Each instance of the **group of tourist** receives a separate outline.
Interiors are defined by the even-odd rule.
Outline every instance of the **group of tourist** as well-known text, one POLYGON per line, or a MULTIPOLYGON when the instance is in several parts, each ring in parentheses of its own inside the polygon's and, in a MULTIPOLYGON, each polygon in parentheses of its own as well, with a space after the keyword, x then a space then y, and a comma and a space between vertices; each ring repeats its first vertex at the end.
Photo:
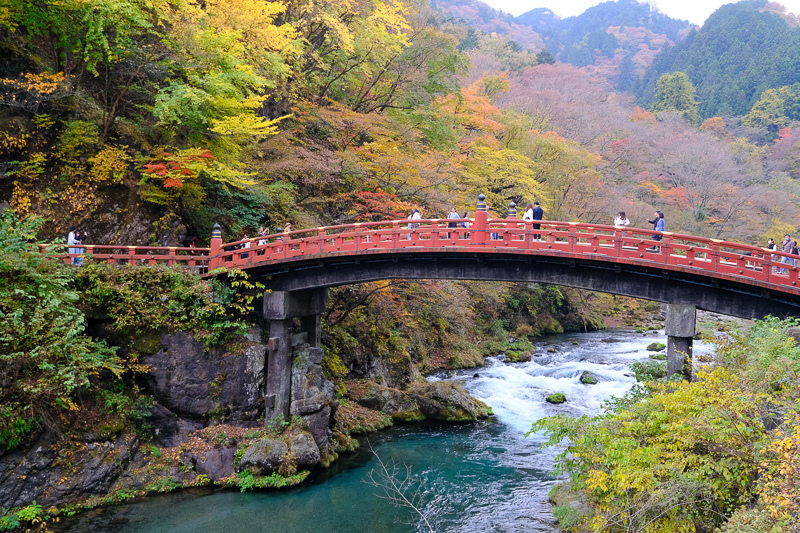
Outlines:
MULTIPOLYGON (((784 240, 781 246, 781 251, 787 254, 796 255, 800 255, 800 251, 797 246, 797 242, 791 238, 790 234, 784 234, 784 240)), ((793 266, 795 265, 795 258, 786 256, 781 256, 781 263, 793 266)), ((777 245, 773 238, 768 238, 767 248, 771 250, 778 250, 777 245)), ((781 267, 780 272, 782 274, 786 274, 787 272, 785 268, 781 267)), ((777 274, 777 267, 773 265, 772 272, 777 274)), ((773 254, 772 258, 776 262, 779 256, 773 254)))
MULTIPOLYGON (((797 243, 790 235, 786 234, 780 248, 773 238, 768 238, 767 249, 772 250, 779 250, 791 256, 784 256, 772 255, 772 261, 795 266, 796 259, 790 255, 800 256, 797 243)), ((84 249, 83 244, 87 234, 72 226, 67 237, 68 252, 72 257, 70 262, 74 265, 82 265, 84 249)), ((538 200, 528 204, 522 218, 525 222, 543 221, 544 212, 538 200)), ((662 241, 665 228, 665 220, 663 212, 656 210, 653 219, 646 221, 652 225, 655 232, 652 236, 653 241, 662 241)), ((455 228, 459 226, 466 228, 470 228, 469 212, 465 211, 461 216, 454 206, 447 216, 448 220, 461 220, 461 222, 449 221, 447 228, 455 228)), ((614 220, 613 224, 616 229, 623 230, 632 223, 624 211, 619 211, 614 220)), ((414 208, 408 218, 408 229, 418 229, 422 218, 419 208, 414 208)), ((262 226, 258 229, 256 245, 260 247, 267 244, 268 228, 262 226)), ((226 247, 225 251, 232 251, 236 249, 248 250, 251 246, 250 239, 246 233, 242 238, 243 242, 237 246, 226 247)), ((283 241, 286 235, 292 231, 291 223, 286 222, 283 228, 277 226, 276 233, 280 235, 275 239, 283 241)), ((659 252, 662 248, 655 244, 647 250, 659 252)), ((489 236, 494 240, 499 239, 499 233, 493 231, 489 236)), ((241 252, 241 258, 249 258, 249 251, 241 252)), ((535 233, 532 240, 537 241, 541 240, 541 235, 535 233)), ((535 231, 541 228, 540 224, 534 223, 532 227, 535 231)), ((786 268, 780 267, 780 273, 787 274, 786 268)), ((257 255, 265 254, 264 249, 256 251, 257 255)), ((773 265, 772 272, 777 273, 779 268, 773 265)), ((193 246, 197 247, 197 238, 194 238, 193 246)), ((447 238, 451 239, 451 233, 447 232, 447 238)), ((469 233, 465 233, 465 238, 469 239, 469 233)), ((625 232, 621 230, 621 235, 625 237, 625 232)))
POLYGON ((79 266, 83 264, 83 258, 74 254, 81 254, 85 251, 82 245, 85 238, 85 232, 81 232, 76 226, 72 226, 68 234, 67 241, 69 254, 72 255, 71 264, 79 266))

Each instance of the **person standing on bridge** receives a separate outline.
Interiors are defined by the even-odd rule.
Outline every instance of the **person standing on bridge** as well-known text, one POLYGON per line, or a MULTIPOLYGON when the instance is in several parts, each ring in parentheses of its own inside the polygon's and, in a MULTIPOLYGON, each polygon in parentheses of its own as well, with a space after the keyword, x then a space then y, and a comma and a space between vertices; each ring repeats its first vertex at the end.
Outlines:
MULTIPOLYGON (((534 201, 534 206, 532 215, 534 221, 543 219, 543 210, 540 205, 538 201, 534 201)), ((533 234, 533 240, 537 241, 541 240, 541 235, 537 234, 533 234)), ((536 230, 540 229, 540 224, 533 224, 533 229, 536 230)))
MULTIPOLYGON (((782 247, 782 252, 789 254, 797 254, 797 245, 796 241, 792 240, 790 235, 786 234, 784 237, 784 241, 782 247)), ((792 257, 783 256, 781 262, 784 264, 789 264, 793 266, 795 265, 795 259, 792 257)), ((786 275, 787 271, 785 268, 781 268, 781 273, 786 275)))
MULTIPOLYGON (((767 246, 766 248, 770 250, 777 250, 777 245, 771 236, 768 240, 767 246)), ((771 254, 771 261, 774 263, 777 263, 779 258, 777 255, 771 254)), ((777 267, 773 264, 772 269, 772 273, 777 273, 777 267)))
MULTIPOLYGON (((446 218, 451 219, 456 219, 460 218, 460 217, 455 207, 452 207, 451 211, 446 218)), ((456 222, 448 222, 448 228, 457 228, 457 225, 458 226, 456 222)), ((447 239, 451 239, 451 234, 449 231, 447 234, 447 239)))
MULTIPOLYGON (((619 229, 623 229, 630 224, 630 220, 626 216, 625 211, 620 211, 617 216, 614 220, 614 224, 615 228, 619 229)), ((623 230, 620 235, 625 238, 625 232, 623 230)))
MULTIPOLYGON (((653 230, 661 232, 665 231, 665 227, 664 216, 661 211, 655 211, 655 216, 653 220, 648 220, 648 224, 649 223, 653 224, 653 230)), ((655 241, 661 241, 664 235, 658 234, 653 234, 651 238, 655 241)), ((655 245, 647 249, 650 251, 660 252, 661 248, 655 245)))
MULTIPOLYGON (((83 239, 80 232, 74 225, 70 230, 67 240, 69 245, 71 246, 68 250, 69 254, 83 254, 83 247, 72 247, 72 245, 82 246, 83 239)), ((71 264, 79 266, 83 264, 83 257, 72 257, 71 264)))
MULTIPOLYGON (((466 221, 461 222, 461 226, 465 228, 470 228, 471 224, 468 220, 464 220, 466 221)), ((464 219, 468 219, 469 217, 468 211, 465 211, 462 217, 464 219)), ((468 232, 466 233, 465 234, 465 239, 469 239, 470 237, 470 233, 468 232)))
MULTIPOLYGON (((246 241, 241 244, 241 249, 249 249, 251 245, 249 238, 247 234, 244 234, 244 235, 243 239, 246 241)), ((241 254, 241 258, 244 259, 249 257, 249 252, 245 252, 241 254)))
MULTIPOLYGON (((413 213, 409 216, 409 220, 419 220, 421 219, 421 215, 418 208, 417 210, 416 208, 411 212, 413 213)), ((413 222, 408 224, 408 228, 411 229, 416 229, 420 227, 419 223, 413 222)))

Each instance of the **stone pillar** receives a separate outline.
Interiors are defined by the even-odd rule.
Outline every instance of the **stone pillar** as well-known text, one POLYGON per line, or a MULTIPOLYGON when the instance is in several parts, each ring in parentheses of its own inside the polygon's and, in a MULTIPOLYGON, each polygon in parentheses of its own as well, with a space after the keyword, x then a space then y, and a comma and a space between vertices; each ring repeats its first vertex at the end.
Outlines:
POLYGON ((327 289, 294 292, 274 291, 265 293, 264 300, 263 315, 270 325, 270 335, 267 354, 266 384, 264 397, 265 405, 265 423, 282 414, 287 421, 290 417, 292 352, 293 346, 307 342, 312 346, 319 347, 321 343, 321 314, 327 307, 327 289), (295 334, 293 328, 295 318, 300 320, 300 331, 295 334))
POLYGON ((684 304, 667 304, 666 333, 668 337, 667 349, 668 363, 668 375, 681 374, 690 382, 692 378, 692 352, 693 338, 695 334, 696 312, 695 306, 684 304))

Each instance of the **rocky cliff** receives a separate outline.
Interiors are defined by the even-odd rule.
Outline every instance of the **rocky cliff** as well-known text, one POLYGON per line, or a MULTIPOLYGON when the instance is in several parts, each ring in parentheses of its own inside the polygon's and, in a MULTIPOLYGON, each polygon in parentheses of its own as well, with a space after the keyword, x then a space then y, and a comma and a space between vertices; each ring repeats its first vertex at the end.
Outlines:
POLYGON ((139 339, 148 347, 136 346, 149 368, 139 384, 153 399, 148 430, 139 435, 117 431, 41 435, 36 442, 0 456, 0 506, 8 509, 36 503, 45 507, 90 507, 150 493, 210 484, 246 488, 291 486, 304 480, 312 468, 331 464, 338 452, 358 446, 349 435, 379 429, 398 421, 430 419, 464 421, 489 416, 488 408, 458 387, 448 383, 413 383, 402 390, 368 382, 350 383, 350 398, 337 401, 333 383, 324 377, 322 366, 324 351, 304 343, 293 348, 291 420, 276 419, 265 425, 263 400, 267 346, 263 330, 253 327, 248 334, 223 347, 208 349, 188 333, 164 334, 154 340, 139 339))

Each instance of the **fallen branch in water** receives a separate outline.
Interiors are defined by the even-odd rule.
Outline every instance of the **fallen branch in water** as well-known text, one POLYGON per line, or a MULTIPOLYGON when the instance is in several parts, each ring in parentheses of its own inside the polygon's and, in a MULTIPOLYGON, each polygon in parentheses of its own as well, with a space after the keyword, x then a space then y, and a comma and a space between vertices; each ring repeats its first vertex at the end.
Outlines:
POLYGON ((387 462, 383 461, 368 441, 369 450, 375 457, 379 466, 369 472, 364 481, 368 484, 381 490, 383 494, 377 493, 377 497, 387 500, 395 506, 408 508, 418 515, 431 533, 435 531, 429 522, 424 511, 429 497, 433 495, 432 491, 425 491, 423 480, 412 475, 411 466, 406 464, 400 465, 393 459, 387 462))

